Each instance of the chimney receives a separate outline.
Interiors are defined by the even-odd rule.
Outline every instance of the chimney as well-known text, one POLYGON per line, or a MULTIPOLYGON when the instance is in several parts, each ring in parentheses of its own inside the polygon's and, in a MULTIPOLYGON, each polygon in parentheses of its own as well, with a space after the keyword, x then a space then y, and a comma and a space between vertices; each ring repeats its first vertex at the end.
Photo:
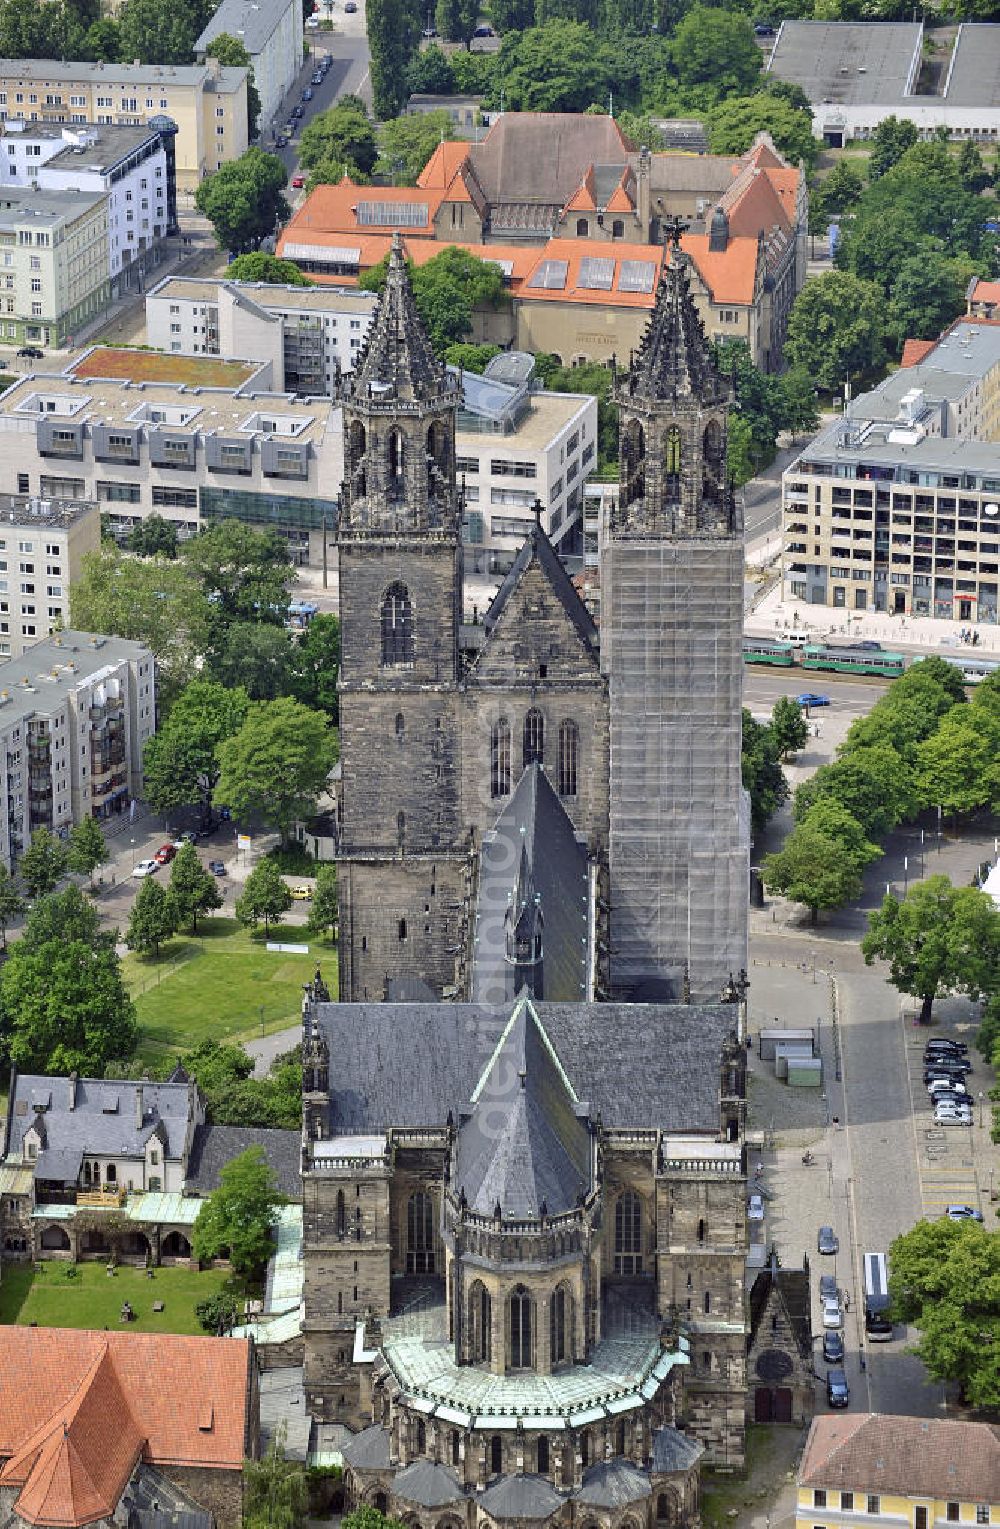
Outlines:
POLYGON ((143 1087, 141 1083, 136 1085, 135 1094, 135 1119, 136 1129, 141 1130, 144 1120, 143 1087))
POLYGON ((75 1110, 75 1105, 78 1074, 74 1071, 69 1075, 68 1084, 69 1091, 68 1098, 68 1107, 70 1111, 75 1110))

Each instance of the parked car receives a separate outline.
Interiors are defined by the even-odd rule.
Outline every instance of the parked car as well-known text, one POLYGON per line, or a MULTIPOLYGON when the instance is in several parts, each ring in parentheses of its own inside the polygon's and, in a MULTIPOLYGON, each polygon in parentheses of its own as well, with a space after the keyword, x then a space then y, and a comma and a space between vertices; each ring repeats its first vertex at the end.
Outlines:
POLYGON ((956 1047, 931 1045, 925 1048, 924 1057, 925 1063, 934 1060, 967 1060, 967 1052, 956 1047))
POLYGON ((845 1408, 849 1406, 850 1397, 849 1388, 844 1369, 831 1369, 827 1375, 827 1401, 831 1408, 845 1408))
POLYGON ((315 30, 319 28, 320 24, 319 18, 315 16, 310 16, 305 23, 305 27, 310 30, 315 30))
POLYGON ((211 873, 219 877, 225 876, 226 870, 224 863, 218 860, 213 860, 208 863, 208 868, 211 873))
POLYGON ((290 120, 286 125, 285 131, 287 135, 286 142, 294 136, 298 129, 298 125, 294 120, 290 120))
POLYGON ((824 1361, 829 1364, 843 1364, 845 1348, 843 1335, 837 1331, 826 1331, 823 1335, 822 1353, 824 1361))
POLYGON ((824 707, 830 705, 830 699, 828 695, 817 693, 805 692, 794 697, 798 705, 803 708, 808 707, 812 708, 819 707, 824 707))
POLYGON ((758 1193, 752 1193, 748 1199, 747 1215, 749 1220, 754 1221, 764 1221, 764 1204, 762 1195, 758 1193))
POLYGON ((956 1078, 934 1078, 927 1086, 927 1092, 932 1098, 941 1093, 955 1093, 968 1096, 968 1090, 964 1082, 956 1078))
POLYGON ((296 901, 304 901, 311 900, 312 896, 312 891, 310 887, 306 885, 298 885, 290 888, 292 898, 296 901))
POLYGON ((297 174, 291 178, 291 186, 295 189, 300 189, 304 186, 305 178, 303 174, 297 174))
POLYGON ((935 1079, 946 1079, 963 1081, 971 1069, 966 1065, 950 1063, 935 1063, 924 1069, 924 1083, 928 1084, 935 1079))
POLYGON ((132 872, 133 877, 144 878, 154 874, 160 869, 160 862, 154 859, 145 859, 136 864, 132 872))
POLYGON ((355 0, 346 0, 344 8, 346 14, 357 14, 358 7, 355 0))
POLYGON ((322 84, 324 76, 321 70, 317 69, 314 73, 311 79, 311 83, 314 87, 322 84))
POLYGON ((839 1293, 837 1283, 836 1276, 831 1274, 821 1274, 819 1282, 819 1291, 821 1299, 831 1298, 835 1299, 839 1297, 839 1293))
POLYGON ((759 37, 769 37, 775 35, 775 29, 772 25, 765 23, 759 23, 754 26, 754 34, 759 37))
POLYGON ((319 61, 319 69, 324 76, 328 71, 332 65, 332 58, 330 54, 324 54, 319 61))
POLYGON ((819 1253, 825 1255, 836 1255, 839 1250, 839 1242, 831 1226, 820 1226, 818 1234, 817 1245, 819 1253))
POLYGON ((304 115, 304 107, 300 104, 294 107, 292 111, 292 117, 297 120, 302 118, 304 115))
POLYGON ((301 100, 304 102, 308 102, 312 100, 314 96, 314 90, 310 87, 306 87, 302 93, 301 100))
POLYGON ((944 1049, 967 1054, 968 1050, 968 1044, 947 1036, 929 1038, 925 1045, 925 1052, 933 1050, 944 1049))
POLYGON ((970 1220, 982 1223, 984 1219, 982 1212, 970 1205, 950 1205, 946 1208, 945 1215, 948 1219, 958 1221, 970 1220))
POLYGON ((950 1088, 945 1090, 941 1090, 930 1096, 930 1102, 935 1108, 942 1104, 947 1103, 960 1106, 971 1107, 972 1101, 971 1097, 966 1091, 950 1088))
POLYGON ((839 1330, 842 1325, 842 1315, 839 1301, 835 1299, 828 1299, 823 1302, 822 1313, 822 1326, 828 1330, 839 1330))
POLYGON ((960 1109, 956 1107, 939 1106, 934 1112, 934 1122, 938 1125, 972 1125, 972 1111, 960 1109))
POLYGON ((17 354, 19 358, 38 360, 44 359, 44 354, 41 348, 30 345, 25 345, 18 350, 17 354))
POLYGON ((474 37, 479 38, 485 38, 495 36, 494 31, 491 25, 487 24, 481 24, 475 28, 474 37))
POLYGON ((166 865, 176 856, 177 850, 173 843, 165 843, 155 852, 154 859, 161 865, 166 865))

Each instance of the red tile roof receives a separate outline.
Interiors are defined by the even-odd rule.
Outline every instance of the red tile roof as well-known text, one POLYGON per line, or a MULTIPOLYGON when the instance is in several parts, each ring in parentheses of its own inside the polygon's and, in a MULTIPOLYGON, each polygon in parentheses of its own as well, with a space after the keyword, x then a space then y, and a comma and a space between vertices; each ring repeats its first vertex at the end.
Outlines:
POLYGON ((433 219, 446 194, 444 187, 377 187, 358 185, 345 178, 336 185, 320 185, 313 190, 285 226, 282 237, 297 242, 315 242, 317 235, 337 235, 342 243, 344 234, 383 230, 390 233, 396 228, 405 226, 409 237, 434 237, 433 219), (405 206, 419 209, 419 223, 402 225, 397 217, 389 216, 385 222, 358 222, 357 210, 360 203, 380 205, 390 208, 405 206))
POLYGON ((0 1456, 5 1457, 0 1484, 20 1488, 16 1511, 28 1523, 73 1529, 111 1515, 139 1458, 157 1464, 240 1470, 246 1444, 246 1409, 252 1351, 248 1342, 172 1335, 80 1331, 0 1326, 0 1456), (211 1427, 198 1426, 210 1409, 211 1427))
POLYGON ((924 359, 935 347, 938 342, 934 340, 907 339, 904 343, 900 364, 901 368, 908 368, 916 365, 924 359))
POLYGON ((1000 1429, 989 1424, 873 1414, 818 1417, 813 1420, 800 1467, 799 1486, 830 1487, 870 1493, 997 1504, 1000 1499, 1000 1429))
POLYGON ((987 280, 975 277, 968 295, 969 303, 1000 304, 1000 282, 987 280))

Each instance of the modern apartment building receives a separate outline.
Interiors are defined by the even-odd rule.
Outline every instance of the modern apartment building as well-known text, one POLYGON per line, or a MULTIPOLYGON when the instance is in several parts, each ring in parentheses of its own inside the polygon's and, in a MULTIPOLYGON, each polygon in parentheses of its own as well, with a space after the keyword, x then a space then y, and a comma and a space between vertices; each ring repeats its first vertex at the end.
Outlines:
POLYGON ((302 0, 269 0, 266 5, 257 0, 222 0, 195 44, 195 53, 199 60, 205 59, 207 46, 222 33, 232 36, 242 42, 248 53, 261 106, 259 128, 262 137, 272 127, 284 97, 294 84, 302 67, 304 27, 302 0))
POLYGON ((1000 327, 967 319, 956 322, 917 364, 901 368, 873 391, 851 402, 845 417, 820 433, 783 473, 782 590, 786 598, 853 611, 871 610, 994 624, 998 618, 1000 579, 1000 327))
POLYGON ((797 1484, 796 1529, 890 1529, 940 1529, 944 1525, 971 1528, 1000 1524, 1000 1433, 988 1423, 860 1413, 814 1417, 802 1457, 797 1484))
POLYGON ((182 536, 193 534, 201 524, 228 517, 276 529, 287 538, 293 558, 299 563, 322 563, 324 525, 333 533, 342 471, 342 437, 331 398, 300 399, 271 391, 268 369, 210 359, 161 356, 146 352, 94 349, 65 374, 24 376, 0 398, 0 493, 39 494, 43 484, 57 483, 62 497, 95 500, 115 531, 124 534, 153 510, 176 525, 182 536))
POLYGON ((191 278, 171 276, 164 278, 145 298, 148 343, 171 354, 210 355, 270 362, 274 388, 308 395, 333 394, 338 374, 351 371, 370 324, 376 296, 355 288, 286 286, 228 281, 220 278, 191 278))
POLYGON ((0 59, 0 121, 13 119, 54 124, 141 125, 165 114, 177 125, 176 151, 177 183, 181 190, 193 192, 204 177, 244 152, 248 144, 246 68, 222 67, 212 58, 199 65, 179 66, 0 59))
POLYGON ((63 486, 60 478, 42 475, 40 485, 41 497, 28 498, 0 493, 0 657, 17 657, 59 626, 69 625, 69 588, 79 576, 83 558, 100 545, 100 515, 97 503, 82 501, 71 502, 54 496, 63 486))
POLYGON ((166 117, 143 126, 93 126, 69 127, 7 119, 0 132, 0 188, 8 186, 102 194, 108 197, 108 268, 113 298, 141 285, 148 268, 158 262, 160 241, 177 227, 174 125, 166 117))
POLYGON ((9 867, 16 863, 36 828, 44 826, 60 834, 89 815, 104 820, 128 809, 129 800, 142 795, 142 747, 155 730, 155 682, 153 654, 139 643, 67 629, 46 639, 0 668, 0 803, 6 801, 6 811, 0 811, 0 857, 9 867))
POLYGON ((0 332, 7 343, 62 346, 78 327, 96 317, 109 305, 111 294, 108 255, 108 200, 104 193, 0 187, 0 332))
POLYGON ((456 473, 464 489, 463 543, 466 571, 474 575, 503 575, 509 570, 534 521, 536 502, 544 529, 562 559, 579 561, 583 551, 582 508, 584 484, 597 465, 597 401, 593 396, 532 390, 533 357, 511 352, 490 363, 485 376, 462 372, 463 400, 456 420, 456 473))

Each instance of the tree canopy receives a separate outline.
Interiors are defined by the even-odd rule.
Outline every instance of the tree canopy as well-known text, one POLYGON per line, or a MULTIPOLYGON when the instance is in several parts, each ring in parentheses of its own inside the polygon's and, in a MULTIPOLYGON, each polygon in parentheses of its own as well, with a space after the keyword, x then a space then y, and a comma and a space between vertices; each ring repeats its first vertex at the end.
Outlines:
POLYGON ((278 257, 259 250, 237 256, 226 269, 226 278, 236 281, 305 287, 314 285, 310 277, 304 274, 294 261, 278 257))
POLYGON ((375 170, 398 185, 415 185, 419 175, 440 142, 454 137, 454 126, 449 113, 444 109, 400 117, 382 123, 377 134, 378 154, 375 170))
POLYGON ((815 164, 819 146, 812 134, 812 114, 793 105, 776 93, 766 90, 755 94, 724 99, 710 113, 707 122, 711 152, 718 154, 743 154, 751 147, 758 133, 767 132, 781 153, 792 163, 803 161, 809 169, 815 164))
POLYGON ((279 868, 273 860, 265 857, 247 876, 242 893, 236 902, 235 909, 238 921, 246 927, 254 928, 262 922, 266 933, 270 931, 270 926, 279 922, 292 903, 291 892, 282 878, 279 868))
POLYGON ((711 85, 718 98, 747 94, 753 90, 761 74, 762 58, 749 18, 741 12, 696 3, 687 13, 674 30, 671 53, 678 80, 682 87, 711 85))
POLYGON ((67 843, 54 834, 46 826, 35 828, 19 863, 19 871, 31 898, 38 898, 52 892, 68 868, 69 852, 67 843))
POLYGON ((812 924, 817 924, 820 909, 836 907, 860 895, 862 884, 862 866, 846 853, 843 842, 804 821, 792 831, 781 850, 766 857, 762 863, 761 876, 765 887, 809 907, 812 924))
POLYGON ((874 282, 862 279, 848 271, 837 270, 809 280, 798 294, 789 316, 785 353, 788 362, 813 378, 816 385, 829 391, 839 391, 845 382, 880 368, 885 358, 884 334, 885 328, 884 296, 874 282))
POLYGON ((539 112, 581 112, 592 102, 605 100, 613 83, 612 60, 606 49, 596 44, 591 26, 575 20, 553 19, 547 23, 504 38, 500 53, 500 66, 508 109, 539 112))
POLYGON ((228 1162, 221 1170, 219 1187, 206 1198, 194 1224, 192 1243, 195 1256, 204 1261, 227 1255, 235 1274, 246 1280, 259 1279, 273 1250, 272 1228, 284 1198, 279 1192, 262 1148, 252 1147, 228 1162))
POLYGON ((287 617, 292 566, 287 541, 275 531, 255 529, 235 519, 224 519, 205 528, 185 543, 182 554, 184 563, 194 576, 211 607, 211 623, 215 634, 230 623, 243 622, 283 625, 287 617))
POLYGON ((161 556, 171 560, 177 557, 178 539, 176 528, 155 512, 153 512, 135 525, 129 535, 127 541, 128 550, 141 557, 150 557, 161 556))
POLYGON ((142 956, 158 956, 160 945, 172 936, 177 927, 176 907, 168 892, 152 875, 142 881, 132 906, 125 934, 125 942, 129 949, 142 956))
POLYGON ((889 1251, 889 1286, 895 1320, 916 1325, 921 1336, 915 1350, 934 1380, 958 1382, 964 1404, 994 1412, 1000 1405, 1000 1233, 970 1221, 955 1222, 945 1217, 933 1222, 920 1221, 908 1232, 894 1240, 889 1251))
POLYGON ((217 750, 220 770, 213 797, 217 805, 228 805, 238 819, 255 815, 274 826, 286 839, 295 819, 313 811, 335 760, 335 744, 326 716, 287 696, 273 701, 252 703, 240 731, 222 742, 217 750))
POLYGON ((299 1048, 275 1057, 266 1077, 254 1077, 254 1060, 242 1046, 209 1040, 202 1043, 182 1059, 186 1071, 197 1083, 204 1097, 209 1120, 216 1124, 295 1129, 301 1125, 302 1068, 299 1048))
POLYGON ((869 928, 860 945, 867 965, 878 959, 888 962, 891 982, 899 991, 921 999, 921 1020, 929 1021, 934 1000, 945 991, 963 992, 974 998, 991 985, 1000 955, 1000 917, 990 896, 971 887, 955 888, 946 875, 933 875, 909 888, 903 899, 887 894, 880 908, 869 914, 869 928))
POLYGON ((351 179, 366 179, 374 169, 379 153, 374 127, 362 102, 355 96, 344 96, 330 109, 317 114, 301 132, 299 153, 300 163, 305 170, 312 171, 323 161, 335 161, 342 164, 351 179))
POLYGON ((203 822, 207 823, 211 816, 211 801, 220 770, 217 754, 219 744, 239 731, 245 720, 251 701, 241 688, 230 689, 209 679, 199 678, 190 682, 177 698, 169 714, 157 733, 148 740, 144 752, 144 772, 146 795, 156 811, 165 812, 195 802, 200 804, 203 822))
MULTIPOLYGON (((476 307, 488 304, 497 307, 507 302, 502 273, 496 265, 456 246, 448 246, 430 260, 417 267, 407 264, 415 303, 436 352, 442 356, 451 344, 462 340, 472 332, 472 316, 476 307)), ((379 292, 384 288, 388 266, 388 256, 361 276, 359 284, 363 289, 379 292)))
POLYGON ((283 194, 289 176, 281 159, 256 147, 250 147, 237 159, 226 163, 197 186, 195 206, 211 222, 219 248, 239 254, 258 249, 263 240, 290 216, 290 208, 283 194))
POLYGON ((203 867, 194 846, 188 842, 178 852, 171 865, 170 882, 170 897, 176 926, 189 925, 192 933, 196 933, 198 917, 222 907, 223 899, 216 877, 203 867))

